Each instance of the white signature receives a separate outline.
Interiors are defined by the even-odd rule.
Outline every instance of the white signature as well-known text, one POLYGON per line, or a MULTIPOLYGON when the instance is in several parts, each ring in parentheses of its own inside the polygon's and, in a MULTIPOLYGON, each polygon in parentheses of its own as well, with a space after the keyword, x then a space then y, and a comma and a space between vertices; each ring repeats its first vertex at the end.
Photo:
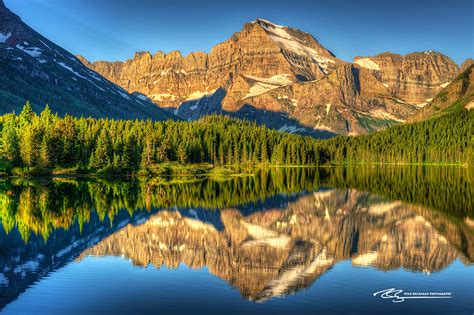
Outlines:
POLYGON ((384 299, 392 299, 392 303, 398 303, 403 302, 407 299, 439 299, 452 298, 451 293, 449 292, 441 292, 439 293, 435 292, 425 293, 427 292, 419 293, 404 293, 404 291, 400 289, 390 288, 391 289, 386 289, 373 293, 373 297, 378 295, 384 299))

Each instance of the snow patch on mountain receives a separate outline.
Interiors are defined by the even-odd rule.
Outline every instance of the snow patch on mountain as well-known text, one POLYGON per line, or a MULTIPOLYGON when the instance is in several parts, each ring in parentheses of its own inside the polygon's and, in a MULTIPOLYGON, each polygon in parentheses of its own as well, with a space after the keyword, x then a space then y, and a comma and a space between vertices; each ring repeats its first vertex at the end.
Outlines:
POLYGON ((21 50, 32 57, 39 57, 41 54, 42 49, 35 47, 26 47, 18 44, 16 47, 17 49, 21 50))
POLYGON ((440 87, 444 88, 450 84, 450 82, 444 82, 446 83, 440 84, 440 87))
POLYGON ((375 109, 370 112, 369 115, 373 117, 385 120, 391 120, 400 122, 404 122, 405 120, 399 118, 381 109, 375 109))
POLYGON ((380 70, 380 69, 379 65, 370 59, 368 58, 363 58, 355 61, 355 63, 361 66, 362 67, 372 70, 380 70))
POLYGON ((333 132, 334 134, 334 130, 329 127, 322 124, 320 124, 318 123, 314 128, 315 130, 319 130, 333 132))
POLYGON ((77 72, 71 67, 65 64, 64 62, 60 62, 56 61, 56 63, 65 69, 71 72, 77 76, 81 78, 86 79, 86 78, 77 72))
POLYGON ((10 32, 8 33, 0 33, 0 43, 4 43, 10 38, 12 34, 10 32))
POLYGON ((119 90, 119 94, 124 98, 130 100, 131 99, 128 94, 124 93, 120 91, 119 90))
POLYGON ((251 86, 248 92, 242 99, 245 99, 251 97, 257 96, 264 93, 269 91, 292 83, 291 78, 290 80, 290 75, 286 74, 281 74, 266 78, 261 78, 249 75, 244 75, 245 78, 255 81, 255 85, 251 86))
POLYGON ((249 89, 249 92, 241 99, 244 99, 257 96, 262 94, 271 90, 280 87, 277 85, 273 85, 261 82, 258 82, 249 89))
POLYGON ((140 93, 139 92, 136 96, 140 99, 144 101, 148 101, 148 97, 147 96, 140 93))
POLYGON ((333 105, 329 103, 327 104, 326 105, 326 115, 328 115, 331 107, 333 105))
POLYGON ((327 73, 328 63, 335 63, 335 61, 328 58, 322 56, 318 54, 316 50, 308 46, 303 42, 297 38, 291 35, 287 32, 283 26, 277 25, 265 20, 261 19, 257 20, 262 27, 269 35, 272 40, 276 44, 282 49, 298 55, 307 57, 316 61, 325 73, 327 73))
POLYGON ((204 92, 199 91, 195 91, 190 94, 186 100, 188 100, 187 101, 200 99, 206 96, 212 95, 217 90, 213 90, 211 91, 202 91, 204 92))
POLYGON ((45 43, 45 42, 40 39, 38 40, 46 47, 51 50, 51 47, 45 43))
POLYGON ((278 131, 283 132, 295 133, 300 131, 304 131, 306 129, 302 128, 298 128, 295 126, 287 126, 285 123, 285 125, 278 129, 278 131))
POLYGON ((59 62, 55 60, 56 63, 65 69, 71 72, 75 75, 85 80, 86 80, 99 89, 104 92, 105 92, 105 90, 96 84, 86 77, 80 74, 71 67, 67 65, 63 62, 59 62))
POLYGON ((17 274, 22 274, 22 276, 26 276, 26 272, 35 272, 37 271, 39 266, 39 262, 35 260, 30 260, 18 266, 12 271, 17 274))
POLYGON ((9 282, 9 279, 2 273, 0 273, 0 286, 8 286, 9 282))
POLYGON ((270 84, 283 86, 284 85, 291 84, 292 80, 290 79, 291 75, 287 74, 280 74, 267 78, 262 78, 254 76, 248 75, 244 75, 244 77, 257 81, 258 81, 270 84))
POLYGON ((378 257, 378 253, 376 252, 368 252, 370 253, 363 254, 356 257, 352 259, 352 261, 353 265, 360 266, 368 266, 374 262, 378 257))

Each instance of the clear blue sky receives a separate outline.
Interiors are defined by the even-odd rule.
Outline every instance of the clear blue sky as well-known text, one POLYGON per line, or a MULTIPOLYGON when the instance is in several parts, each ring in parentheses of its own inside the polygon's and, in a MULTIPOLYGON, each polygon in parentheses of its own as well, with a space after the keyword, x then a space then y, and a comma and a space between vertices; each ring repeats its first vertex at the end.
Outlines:
POLYGON ((415 51, 436 50, 448 55, 457 63, 462 63, 467 57, 474 57, 474 0, 360 0, 315 0, 311 1, 293 0, 242 1, 170 0, 163 1, 157 0, 5 0, 5 4, 31 26, 48 38, 75 54, 81 54, 91 60, 124 60, 130 58, 136 51, 147 50, 153 53, 159 50, 166 52, 179 49, 184 55, 192 51, 209 51, 212 46, 225 40, 242 28, 243 24, 259 17, 267 19, 279 24, 296 27, 312 34, 339 58, 350 61, 357 55, 372 55, 386 51, 404 54, 415 51))

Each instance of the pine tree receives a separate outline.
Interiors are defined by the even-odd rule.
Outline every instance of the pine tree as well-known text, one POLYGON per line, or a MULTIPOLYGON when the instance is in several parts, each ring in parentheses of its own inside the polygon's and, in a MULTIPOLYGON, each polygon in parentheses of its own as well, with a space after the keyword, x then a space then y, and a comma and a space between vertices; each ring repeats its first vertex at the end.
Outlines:
POLYGON ((22 111, 19 116, 20 120, 20 127, 31 124, 33 120, 33 119, 36 115, 32 109, 32 108, 29 101, 27 101, 22 110, 22 111))
POLYGON ((43 136, 39 152, 40 163, 42 168, 45 170, 49 170, 52 166, 51 156, 51 152, 49 146, 48 140, 46 136, 43 136))
POLYGON ((187 161, 187 152, 186 147, 184 143, 180 143, 178 146, 177 155, 178 155, 178 159, 180 163, 185 164, 187 161))
POLYGON ((40 143, 38 139, 39 137, 39 131, 36 125, 30 125, 24 127, 21 137, 20 148, 21 158, 24 164, 30 168, 36 166, 38 161, 38 150, 40 143))
POLYGON ((20 163, 20 150, 19 137, 17 131, 17 127, 13 118, 7 121, 3 126, 2 135, 2 149, 1 155, 13 166, 18 166, 20 163))
POLYGON ((96 169, 99 169, 107 166, 110 162, 111 151, 111 147, 110 140, 108 134, 104 128, 100 134, 98 138, 96 147, 93 155, 92 156, 90 166, 96 169))
POLYGON ((151 142, 152 141, 148 138, 147 138, 144 145, 141 158, 141 166, 144 167, 148 167, 152 165, 154 161, 153 160, 153 148, 151 142))

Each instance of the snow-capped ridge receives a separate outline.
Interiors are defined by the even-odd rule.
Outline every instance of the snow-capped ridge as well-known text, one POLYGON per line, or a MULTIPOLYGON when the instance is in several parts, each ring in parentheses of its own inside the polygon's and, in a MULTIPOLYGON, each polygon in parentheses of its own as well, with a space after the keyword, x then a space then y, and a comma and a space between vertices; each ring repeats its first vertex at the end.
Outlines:
POLYGON ((355 63, 362 67, 372 70, 376 70, 380 71, 380 66, 372 60, 369 58, 362 58, 357 60, 353 63, 355 63))

